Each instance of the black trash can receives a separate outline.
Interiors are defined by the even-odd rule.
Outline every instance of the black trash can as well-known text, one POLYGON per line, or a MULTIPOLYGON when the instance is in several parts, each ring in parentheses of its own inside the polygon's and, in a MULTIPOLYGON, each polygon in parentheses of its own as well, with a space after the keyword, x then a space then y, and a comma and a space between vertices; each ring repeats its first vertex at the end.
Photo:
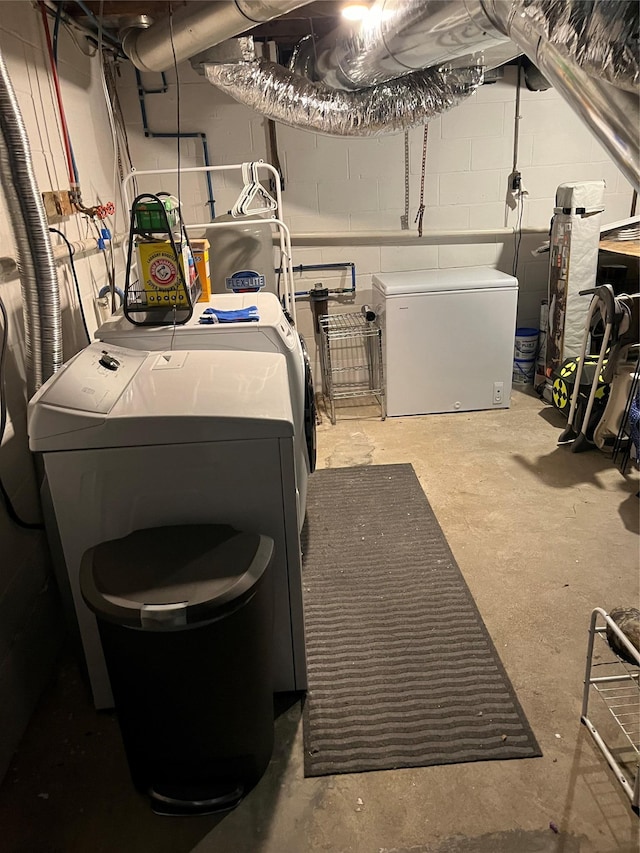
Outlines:
POLYGON ((150 796, 154 811, 165 814, 206 813, 233 808, 258 781, 269 763, 273 745, 273 690, 272 661, 273 598, 270 568, 273 555, 273 541, 267 537, 241 532, 224 525, 185 525, 139 530, 123 538, 102 543, 84 554, 80 576, 81 591, 88 606, 96 614, 120 727, 133 782, 140 791, 150 796))

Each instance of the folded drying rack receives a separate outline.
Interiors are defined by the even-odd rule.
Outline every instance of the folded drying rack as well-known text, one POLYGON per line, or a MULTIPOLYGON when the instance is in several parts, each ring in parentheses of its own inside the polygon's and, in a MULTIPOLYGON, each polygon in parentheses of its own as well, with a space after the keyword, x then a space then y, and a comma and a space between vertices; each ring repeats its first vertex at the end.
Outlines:
POLYGON ((603 608, 595 608, 591 615, 581 718, 629 799, 633 809, 637 814, 640 804, 640 653, 634 648, 618 626, 603 608), (597 693, 609 713, 602 721, 602 725, 597 727, 589 711, 589 702, 592 693, 597 693), (631 664, 619 657, 610 647, 606 637, 607 629, 613 632, 636 664, 631 664), (599 647, 597 652, 594 647, 597 642, 599 647))
MULTIPOLYGON (((232 210, 232 215, 238 217, 244 215, 269 213, 268 217, 252 219, 251 225, 278 231, 282 272, 282 293, 283 307, 296 325, 295 293, 290 230, 282 218, 281 176, 277 170, 270 164, 260 160, 249 163, 184 168, 180 170, 181 174, 208 172, 241 172, 243 179, 243 188, 232 210), (261 170, 272 177, 276 192, 275 199, 271 196, 260 182, 259 178, 261 170), (262 203, 256 207, 252 207, 256 199, 260 199, 262 203)), ((131 193, 132 182, 144 176, 178 174, 177 167, 151 170, 133 170, 125 176, 122 182, 123 197, 128 211, 134 198, 131 193)), ((218 228, 229 228, 230 222, 219 223, 207 221, 205 222, 184 222, 187 233, 218 228)))

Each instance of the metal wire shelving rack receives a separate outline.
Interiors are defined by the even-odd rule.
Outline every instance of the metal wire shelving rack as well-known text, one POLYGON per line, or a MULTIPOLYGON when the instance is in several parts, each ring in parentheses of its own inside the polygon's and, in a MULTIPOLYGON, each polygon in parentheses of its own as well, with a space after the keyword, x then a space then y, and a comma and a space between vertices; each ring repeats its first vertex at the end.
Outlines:
POLYGON ((331 424, 336 424, 336 400, 373 397, 380 407, 380 415, 383 421, 386 416, 382 347, 382 332, 377 322, 368 320, 359 311, 342 314, 325 315, 319 318, 319 325, 321 341, 320 352, 323 397, 328 408, 331 424))
POLYGON ((640 654, 631 644, 618 626, 602 608, 595 608, 591 616, 581 718, 628 797, 636 814, 640 806, 640 654), (592 693, 598 693, 623 738, 618 738, 624 745, 623 749, 630 754, 630 760, 624 764, 636 765, 635 779, 623 766, 618 757, 621 751, 608 744, 603 735, 589 716, 589 701, 592 693), (614 633, 636 664, 629 664, 611 649, 606 636, 607 628, 614 633), (605 651, 594 660, 594 645, 598 641, 605 651))

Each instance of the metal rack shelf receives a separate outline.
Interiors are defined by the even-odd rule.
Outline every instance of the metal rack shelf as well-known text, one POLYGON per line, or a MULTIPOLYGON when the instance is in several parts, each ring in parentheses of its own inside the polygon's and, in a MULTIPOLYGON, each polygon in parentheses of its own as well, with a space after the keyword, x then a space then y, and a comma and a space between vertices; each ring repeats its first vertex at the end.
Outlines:
POLYGON ((634 649, 618 626, 602 608, 595 608, 591 616, 581 718, 630 800, 633 808, 637 812, 640 806, 640 653, 634 649), (626 748, 631 750, 632 761, 636 764, 635 779, 631 779, 614 755, 612 750, 588 715, 589 700, 592 691, 599 695, 623 738, 626 748), (631 666, 611 649, 606 637, 607 628, 612 630, 637 663, 631 666), (594 644, 599 637, 605 652, 594 661, 594 644))
POLYGON ((331 423, 336 424, 335 401, 351 398, 373 397, 380 407, 381 419, 386 418, 382 353, 382 332, 376 321, 368 321, 359 311, 344 314, 326 315, 319 318, 321 342, 320 352, 323 395, 328 406, 331 423))

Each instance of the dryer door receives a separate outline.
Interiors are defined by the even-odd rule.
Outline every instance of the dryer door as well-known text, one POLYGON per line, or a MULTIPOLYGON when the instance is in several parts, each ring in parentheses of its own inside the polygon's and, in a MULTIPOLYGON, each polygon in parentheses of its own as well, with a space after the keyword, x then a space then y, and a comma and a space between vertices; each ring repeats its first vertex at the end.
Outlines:
POLYGON ((303 354, 305 369, 304 385, 305 389, 304 414, 304 424, 309 463, 309 470, 311 474, 315 471, 316 463, 316 408, 314 387, 309 355, 304 339, 299 335, 303 354))

